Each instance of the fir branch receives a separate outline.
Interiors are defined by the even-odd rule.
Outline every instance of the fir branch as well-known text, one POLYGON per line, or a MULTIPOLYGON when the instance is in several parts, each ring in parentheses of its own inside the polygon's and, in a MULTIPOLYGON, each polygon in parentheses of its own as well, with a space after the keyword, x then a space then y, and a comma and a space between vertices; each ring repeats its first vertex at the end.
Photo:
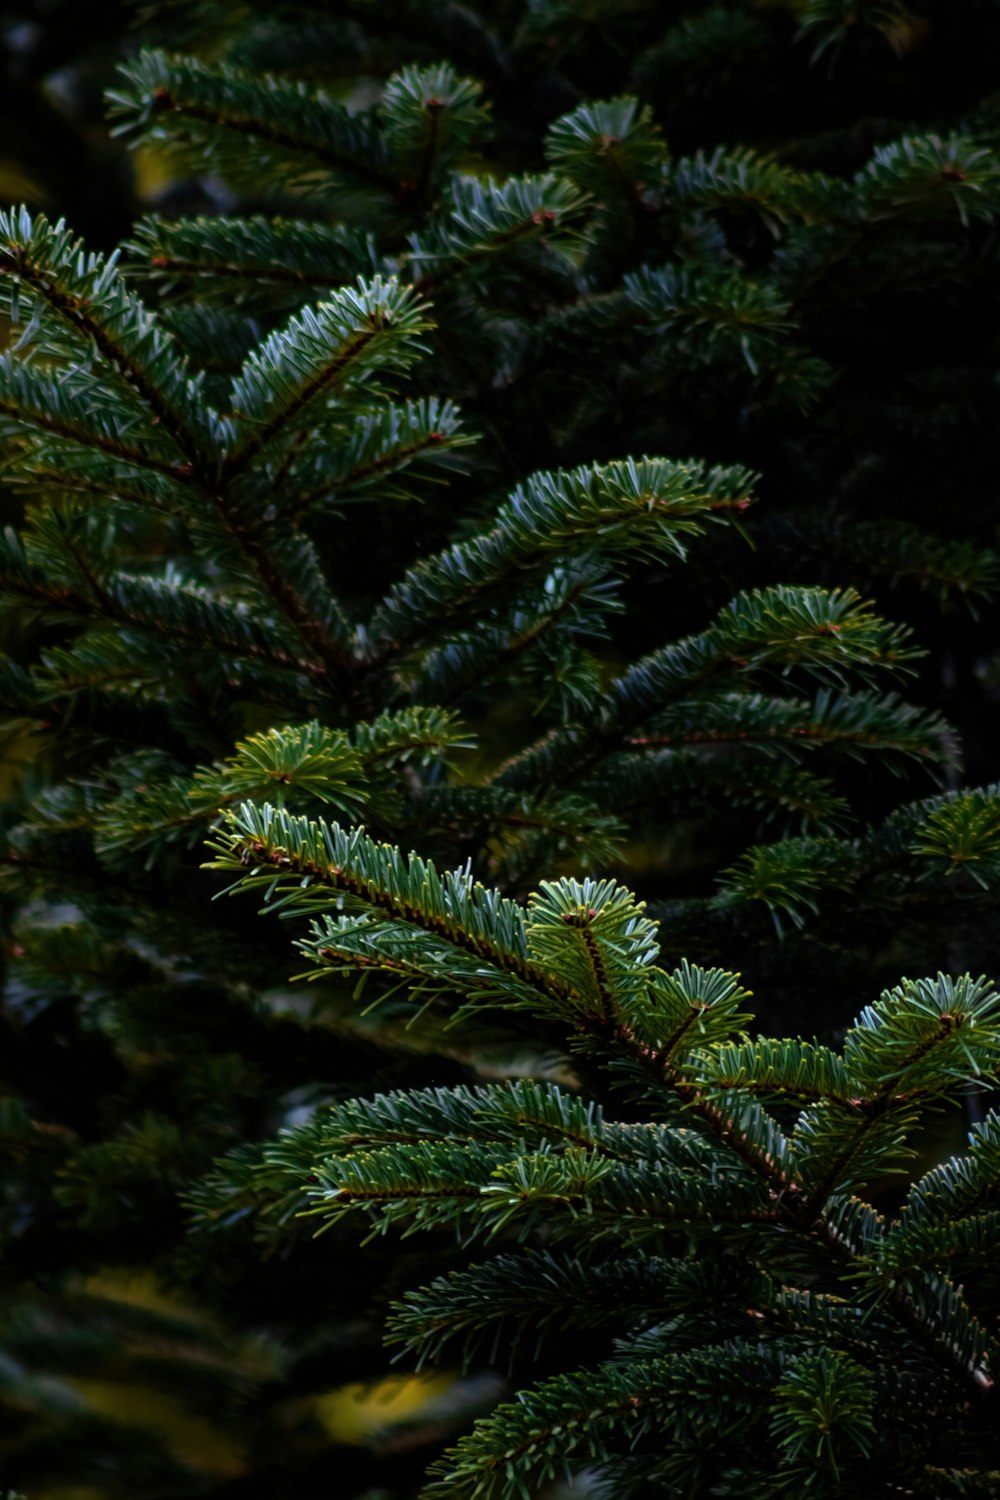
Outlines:
POLYGON ((627 745, 641 751, 696 745, 731 744, 802 748, 820 747, 851 755, 855 748, 932 759, 953 754, 948 727, 939 715, 914 708, 894 694, 845 693, 822 689, 811 702, 753 693, 729 693, 716 697, 699 697, 694 704, 679 703, 657 714, 646 733, 628 738, 627 745))
POLYGON ((659 183, 666 160, 666 148, 650 108, 630 96, 604 101, 588 101, 555 122, 546 136, 546 158, 555 170, 563 174, 589 194, 612 202, 622 198, 633 207, 642 207, 642 191, 659 183))
MULTIPOLYGON (((91 450, 108 456, 123 465, 126 479, 130 471, 151 472, 163 475, 181 487, 186 477, 184 467, 163 445, 156 442, 157 434, 143 434, 140 443, 132 440, 136 425, 134 414, 115 411, 110 401, 104 411, 85 410, 58 381, 16 360, 8 353, 0 356, 0 415, 13 425, 12 430, 23 440, 37 433, 47 434, 82 451, 91 450)), ((31 464, 30 449, 26 456, 31 464)))
POLYGON ((918 654, 909 641, 909 632, 878 618, 853 590, 773 588, 736 596, 704 632, 668 646, 640 661, 615 681, 583 722, 558 731, 518 755, 497 777, 501 784, 521 786, 548 782, 553 776, 572 778, 582 776, 636 733, 642 723, 694 694, 730 685, 749 674, 798 667, 823 680, 844 686, 848 670, 864 677, 878 671, 901 671, 918 654))
POLYGON ((393 184, 380 141, 367 118, 351 114, 322 91, 225 65, 213 68, 192 57, 172 57, 163 51, 147 50, 121 69, 126 87, 108 91, 111 118, 117 121, 116 132, 137 139, 151 138, 183 155, 192 148, 210 147, 219 173, 244 181, 248 173, 260 173, 264 164, 293 173, 317 167, 332 175, 387 191, 393 184))
POLYGON ((43 216, 30 217, 24 208, 19 214, 0 214, 0 275, 27 291, 79 337, 84 348, 92 344, 129 390, 133 390, 187 463, 199 464, 203 461, 213 414, 198 407, 198 381, 190 379, 183 360, 167 333, 125 287, 117 269, 116 256, 107 261, 99 255, 86 255, 80 241, 73 238, 63 221, 51 226, 43 216))
POLYGON ((773 1348, 748 1349, 736 1342, 653 1361, 603 1365, 597 1370, 558 1375, 522 1394, 519 1402, 501 1406, 430 1471, 437 1478, 428 1493, 458 1500, 484 1500, 493 1495, 509 1500, 529 1494, 524 1477, 526 1469, 535 1484, 570 1476, 569 1455, 591 1462, 609 1459, 608 1437, 623 1428, 626 1446, 633 1447, 646 1432, 662 1427, 694 1403, 707 1409, 743 1412, 764 1411, 781 1368, 779 1351, 773 1348), (712 1376, 707 1375, 706 1352, 710 1352, 712 1376))
POLYGON ((512 576, 531 572, 552 557, 599 549, 605 556, 618 556, 634 548, 684 557, 686 537, 702 533, 706 519, 748 506, 754 477, 743 468, 713 469, 700 464, 677 464, 654 458, 536 474, 517 488, 496 515, 489 531, 419 564, 396 585, 375 612, 371 628, 374 641, 381 641, 383 652, 417 639, 459 608, 466 612, 483 594, 512 576))
POLYGON ((401 179, 401 190, 410 204, 419 209, 426 205, 448 166, 486 133, 489 123, 488 107, 483 103, 481 85, 459 75, 448 63, 424 67, 406 66, 388 80, 378 108, 387 155, 401 179))
POLYGON ((375 910, 445 940, 461 951, 546 997, 573 1001, 573 992, 529 958, 522 914, 514 903, 493 897, 469 878, 452 874, 442 881, 432 865, 414 855, 406 863, 391 846, 373 844, 359 828, 346 835, 336 824, 310 823, 306 818, 291 818, 279 809, 245 804, 227 816, 229 836, 210 845, 219 857, 207 867, 240 871, 253 861, 251 873, 238 880, 231 890, 266 886, 269 906, 291 912, 314 906, 310 887, 325 901, 325 891, 343 892, 375 910))
POLYGON ((146 275, 172 295, 191 289, 199 299, 229 301, 234 298, 240 301, 284 287, 300 295, 341 285, 358 275, 380 270, 379 259, 370 236, 349 227, 259 215, 248 218, 197 218, 168 222, 156 217, 139 220, 128 248, 133 273, 146 275))
POLYGON ((305 309, 251 355, 231 391, 236 420, 235 439, 223 462, 223 479, 230 484, 277 438, 295 430, 295 425, 312 414, 313 404, 368 376, 375 368, 382 374, 405 369, 413 357, 416 336, 429 326, 424 307, 409 289, 378 277, 341 289, 314 311, 305 309))
POLYGON ((565 180, 547 173, 543 176, 512 177, 501 183, 489 177, 453 177, 440 212, 420 232, 409 235, 405 266, 421 296, 440 292, 461 277, 487 271, 494 260, 536 241, 545 247, 564 274, 570 271, 577 248, 577 225, 587 201, 565 180))

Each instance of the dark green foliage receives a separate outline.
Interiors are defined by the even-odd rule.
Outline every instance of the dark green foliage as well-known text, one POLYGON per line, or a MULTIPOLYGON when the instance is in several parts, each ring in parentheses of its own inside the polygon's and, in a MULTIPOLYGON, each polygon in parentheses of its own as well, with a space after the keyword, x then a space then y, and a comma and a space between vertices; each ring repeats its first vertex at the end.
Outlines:
MULTIPOLYGON (((553 1374, 494 1411, 433 1468, 428 1494, 513 1500, 564 1474, 596 1470, 610 1496, 683 1488, 688 1494, 861 1495, 941 1493, 938 1469, 952 1465, 976 1494, 994 1487, 995 1345, 1000 1121, 993 1111, 971 1133, 969 1151, 915 1179, 899 1212, 881 1215, 861 1196, 887 1175, 907 1170, 920 1121, 963 1086, 995 1078, 1000 1057, 1000 996, 986 979, 905 980, 863 1010, 839 1049, 737 1032, 747 994, 723 971, 657 968, 657 932, 627 891, 605 880, 545 882, 523 914, 493 894, 336 829, 244 805, 219 843, 218 867, 238 871, 237 889, 264 889, 266 906, 292 916, 329 907, 335 891, 344 915, 316 917, 303 950, 327 967, 363 965, 408 978, 410 991, 455 994, 465 1015, 488 1004, 561 1020, 571 1057, 612 1069, 631 1098, 626 1122, 554 1084, 532 1081, 387 1094, 324 1111, 262 1152, 255 1173, 242 1156, 205 1188, 201 1208, 236 1198, 263 1207, 280 1192, 328 1225, 363 1210, 375 1236, 456 1227, 463 1248, 499 1247, 496 1257, 448 1272, 394 1307, 388 1337, 423 1359, 441 1360, 456 1343, 468 1366, 480 1354, 535 1352, 570 1328, 613 1339, 607 1360, 553 1374)), ((268 1234, 282 1233, 271 1207, 268 1234)))
MULTIPOLYGON (((892 1464, 929 1372, 841 1336, 863 1298, 796 1250, 775 1270, 760 1186, 703 1123, 678 1125, 639 1056, 692 1040, 690 1087, 777 1160, 787 1147, 814 1202, 874 1184, 917 1121, 922 1093, 834 1171, 831 1149, 879 1086, 842 1038, 856 1000, 907 974, 994 971, 1000 799, 995 782, 995 474, 985 444, 995 425, 998 21, 982 6, 696 6, 677 16, 642 0, 460 6, 263 4, 139 5, 109 112, 121 139, 170 173, 116 255, 90 252, 78 216, 10 210, 0 220, 0 426, 9 528, 0 544, 0 587, 8 607, 0 675, 10 772, 4 816, 6 1239, 14 1433, 0 1467, 36 1500, 66 1483, 106 1496, 413 1495, 434 1452, 497 1395, 479 1365, 442 1407, 395 1429, 390 1458, 331 1440, 318 1394, 387 1372, 380 1341, 387 1303, 443 1274, 474 1346, 567 1410, 605 1412, 587 1440, 618 1453, 626 1352, 641 1385, 635 1456, 585 1481, 593 1494, 861 1492, 858 1466, 892 1464), (309 1173, 369 1140, 356 1183, 421 1183, 417 1218, 433 1238, 381 1236, 363 1249, 350 1218, 313 1242, 309 1173), (228 818, 266 903, 314 918, 298 941, 313 988, 289 988, 287 942, 197 867, 228 818), (476 1324, 476 1287, 447 1229, 502 1239, 482 1275, 499 1320, 476 1324), (764 1029, 816 1042, 745 1040, 737 970, 762 998, 764 1029), (593 1325, 581 1305, 590 1276, 626 1314, 593 1325), (693 1202, 726 1226, 706 1243, 673 1222, 693 1202), (405 1139, 387 1139, 356 1093, 390 1100, 405 1139), (766 1325, 750 1343, 734 1307, 748 1297, 766 1325), (538 1363, 508 1336, 518 1326, 545 1334, 538 1363), (599 1230, 563 1261, 541 1241, 599 1230), (717 1405, 678 1411, 678 1381, 717 1405), (145 1338, 177 1339, 154 1371, 145 1338), (663 1424, 684 1437, 673 1459, 662 1454, 663 1424), (695 1351, 719 1346, 711 1379, 695 1351)), ((986 1254, 993 1229, 957 1207, 885 1231, 885 1266, 942 1279, 986 1254)), ((925 1493, 989 1493, 974 1416, 967 1453, 945 1453, 935 1413, 911 1481, 925 1493)), ((884 1030, 905 1039, 951 980, 884 1000, 884 1030)), ((927 1291, 929 1317, 965 1328, 951 1278, 927 1291)), ((509 1444, 536 1405, 479 1430, 509 1444)), ((930 1094, 976 1071, 957 1049, 930 1094)), ((424 1356, 448 1363, 451 1344, 428 1328, 424 1356)))

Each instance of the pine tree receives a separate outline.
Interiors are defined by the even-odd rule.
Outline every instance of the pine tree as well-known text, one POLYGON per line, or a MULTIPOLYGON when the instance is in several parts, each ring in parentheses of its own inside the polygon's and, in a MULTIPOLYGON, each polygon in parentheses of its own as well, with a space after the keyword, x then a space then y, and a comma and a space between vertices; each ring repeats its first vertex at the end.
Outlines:
MULTIPOLYGON (((986 1049, 915 1075, 910 1112, 886 1104, 861 1059, 831 1050, 858 999, 908 973, 990 968, 1000 806, 982 736, 994 646, 970 608, 995 588, 991 476, 979 439, 992 413, 993 294, 987 290, 1000 179, 986 78, 998 28, 981 14, 964 95, 917 88, 959 43, 952 11, 702 8, 668 27, 651 7, 547 5, 434 11, 401 5, 282 12, 220 5, 143 7, 154 42, 127 64, 109 103, 119 132, 169 165, 200 212, 141 220, 119 258, 92 254, 65 225, 12 210, 0 224, 0 286, 12 338, 0 365, 0 425, 24 518, 4 543, 0 572, 13 623, 3 678, 12 756, 26 768, 6 821, 11 963, 4 1137, 12 1152, 8 1346, 17 1360, 13 1481, 30 1489, 72 1479, 110 1493, 318 1493, 413 1489, 441 1424, 462 1424, 487 1386, 456 1384, 448 1413, 410 1435, 387 1466, 323 1440, 315 1394, 386 1370, 379 1343, 385 1305, 455 1254, 452 1237, 361 1246, 349 1221, 314 1243, 297 1212, 317 1175, 321 1204, 341 1189, 324 1166, 360 1092, 415 1123, 415 1151, 374 1164, 397 1189, 465 1170, 476 1115, 533 1100, 576 1121, 584 1090, 628 1133, 676 1149, 663 1089, 616 1033, 663 1052, 662 1016, 719 964, 745 974, 773 1030, 819 1032, 819 1044, 726 1042, 709 1028, 682 1084, 718 1124, 756 1083, 780 1104, 746 1130, 792 1182, 801 1178, 790 1107, 814 1104, 829 1135, 878 1116, 865 1169, 825 1158, 822 1208, 890 1165, 921 1104, 992 1068, 989 987, 909 981, 878 1011, 912 1041, 928 1006, 968 1005, 986 1049), (288 989, 287 941, 197 872, 204 838, 234 818, 221 858, 265 869, 269 904, 320 913, 306 949, 318 986, 288 989), (607 904, 629 961, 602 986, 586 935, 607 904), (662 921, 656 930, 607 879, 573 884, 582 871, 627 874, 662 921), (986 337, 978 364, 958 353, 952 329, 973 310, 986 337), (530 947, 522 902, 561 925, 555 947, 530 947), (786 93, 748 123, 744 102, 776 81, 786 93), (257 1144, 306 1114, 311 1122, 274 1152, 257 1144), (156 1275, 156 1301, 127 1282, 140 1268, 156 1275), (569 1012, 596 983, 603 1014, 569 1012), (879 116, 845 102, 861 81, 879 116), (146 1393, 130 1416, 122 1383, 146 1393)), ((911 1387, 893 1386, 894 1310, 864 1361, 808 1315, 731 1356, 739 1376, 786 1392, 768 1450, 758 1408, 739 1417, 753 1455, 702 1475, 688 1443, 659 1471, 637 1457, 633 1484, 754 1484, 779 1448, 773 1493, 795 1493, 818 1402, 843 1400, 847 1437, 823 1448, 817 1494, 850 1484, 911 1387)), ((556 1403, 620 1389, 581 1346, 573 1296, 601 1286, 613 1235, 568 1262, 498 1260, 425 1296, 476 1300, 566 1274, 550 1355, 556 1403)), ((737 1256, 759 1263, 761 1309, 809 1291, 809 1267, 780 1265, 742 1223, 711 1257, 688 1258, 674 1231, 632 1263, 636 1279, 677 1276, 677 1301, 609 1320, 640 1351, 737 1256)), ((569 1218, 595 1214, 607 1150, 581 1135, 579 1160, 483 1131, 475 1171, 582 1173, 569 1218)), ((918 1245, 912 1301, 939 1333, 958 1305, 929 1241, 918 1245)), ((700 1137, 683 1191, 729 1179, 730 1126, 700 1137)), ((641 1148, 617 1187, 623 1226, 644 1209, 641 1148)), ((915 1484, 942 1463, 934 1435, 913 1459, 915 1484)), ((449 1483, 475 1491, 478 1438, 449 1483)), ((982 1468, 982 1425, 969 1416, 967 1468, 982 1468)), ((846 1299, 855 1318, 878 1277, 867 1268, 846 1299)), ((655 1446, 670 1415, 664 1404, 643 1413, 655 1446)), ((549 1234, 542 1207, 516 1226, 549 1234)))

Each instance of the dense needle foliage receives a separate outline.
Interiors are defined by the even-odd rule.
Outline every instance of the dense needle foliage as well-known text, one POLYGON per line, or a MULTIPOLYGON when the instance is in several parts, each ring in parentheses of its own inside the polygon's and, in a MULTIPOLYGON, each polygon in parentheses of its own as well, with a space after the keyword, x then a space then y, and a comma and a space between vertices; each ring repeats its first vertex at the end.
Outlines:
POLYGON ((1000 161, 993 83, 1000 28, 990 6, 785 4, 683 7, 557 0, 494 6, 218 4, 140 5, 107 106, 111 126, 169 183, 116 255, 98 253, 57 217, 12 208, 0 217, 0 427, 9 529, 0 549, 7 654, 0 665, 11 786, 3 817, 7 978, 0 1127, 8 1151, 4 1475, 37 1497, 415 1495, 428 1462, 506 1389, 533 1393, 487 1417, 434 1471, 431 1494, 536 1494, 569 1464, 593 1495, 874 1493, 989 1494, 997 1152, 979 1089, 996 1074, 996 1002, 989 974, 1000 840, 994 760, 994 426, 1000 161), (389 1373, 381 1332, 391 1303, 390 1337, 448 1377, 376 1460, 331 1419, 328 1392, 389 1373), (315 986, 291 986, 287 936, 200 869, 206 841, 270 906, 316 919, 302 945, 315 986), (906 1142, 936 1158, 961 1147, 960 1108, 976 1127, 969 1152, 898 1193, 906 1142), (349 1209, 361 1204, 385 1233, 364 1245, 349 1209), (935 1137, 923 1114, 948 1103, 935 1137))

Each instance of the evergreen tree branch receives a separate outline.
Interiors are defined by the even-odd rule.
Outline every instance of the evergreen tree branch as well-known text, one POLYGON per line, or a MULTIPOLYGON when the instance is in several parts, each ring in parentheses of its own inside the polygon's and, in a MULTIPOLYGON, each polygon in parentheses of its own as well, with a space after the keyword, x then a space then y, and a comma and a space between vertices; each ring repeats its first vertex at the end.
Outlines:
POLYGON ((197 405, 197 380, 192 380, 170 337, 124 286, 114 257, 107 261, 99 255, 85 255, 81 242, 73 238, 62 221, 51 227, 42 215, 31 218, 25 209, 18 214, 0 214, 0 280, 9 301, 12 285, 42 305, 76 336, 84 349, 92 344, 125 386, 139 398, 187 463, 202 462, 207 442, 206 417, 197 405))
POLYGON ((429 326, 424 308, 409 289, 379 277, 340 289, 314 311, 306 308, 252 354, 233 385, 232 400, 238 423, 235 439, 223 462, 223 478, 228 483, 239 477, 264 450, 313 414, 314 405, 377 371, 385 374, 405 369, 412 359, 417 336, 429 326))
POLYGON ((853 590, 835 591, 778 587, 737 596, 705 631, 649 655, 613 683, 585 722, 560 730, 518 755, 499 775, 500 784, 520 786, 547 783, 553 776, 577 779, 635 736, 640 724, 697 693, 724 691, 749 674, 796 667, 841 687, 850 671, 863 677, 877 671, 903 671, 917 653, 909 643, 907 631, 879 619, 853 590))
POLYGON ((300 297, 311 291, 319 292, 381 269, 371 236, 349 227, 259 215, 244 219, 222 217, 168 222, 155 216, 139 221, 129 247, 132 271, 150 278, 170 296, 191 290, 200 299, 210 301, 250 300, 285 287, 300 297))
POLYGON ((380 139, 365 116, 353 115, 322 91, 225 65, 213 68, 191 57, 172 57, 162 51, 146 50, 122 69, 126 87, 109 91, 110 113, 118 132, 138 139, 151 139, 182 157, 210 149, 216 172, 240 182, 262 172, 276 169, 292 178, 310 167, 319 167, 336 179, 344 179, 386 191, 395 186, 380 139))
POLYGON ((557 554, 561 558, 583 551, 614 557, 635 549, 684 556, 686 537, 702 533, 706 520, 748 506, 753 477, 745 468, 709 469, 702 465, 675 464, 662 459, 645 459, 535 475, 516 489, 497 514, 490 531, 423 562, 409 572, 376 610, 371 629, 383 655, 421 637, 458 609, 468 612, 486 592, 514 575, 530 573, 557 554))
POLYGON ((246 804, 228 814, 229 835, 210 845, 218 856, 208 867, 242 872, 232 890, 266 888, 269 908, 294 913, 328 903, 330 890, 353 897, 365 907, 439 938, 496 971, 496 983, 505 976, 545 999, 574 1000, 571 990, 530 959, 523 916, 516 904, 496 897, 467 877, 453 873, 442 879, 430 864, 413 854, 406 862, 392 846, 373 844, 359 828, 346 835, 337 825, 292 818, 279 809, 246 804))

